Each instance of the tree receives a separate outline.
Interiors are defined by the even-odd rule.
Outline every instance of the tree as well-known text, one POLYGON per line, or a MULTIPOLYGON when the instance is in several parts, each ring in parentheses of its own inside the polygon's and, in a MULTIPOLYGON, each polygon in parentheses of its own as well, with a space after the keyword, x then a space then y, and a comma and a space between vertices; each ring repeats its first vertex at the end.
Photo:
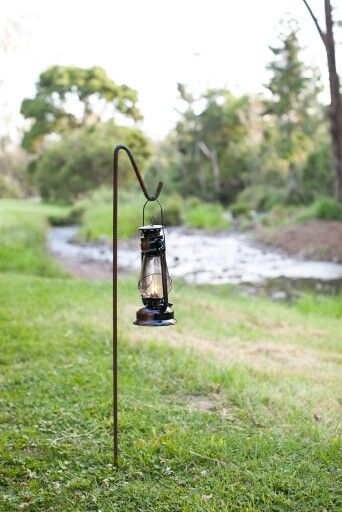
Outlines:
POLYGON ((289 200, 296 202, 301 200, 301 192, 299 171, 313 147, 313 141, 322 121, 323 111, 317 99, 320 88, 317 72, 313 69, 306 66, 300 59, 300 47, 297 35, 298 29, 289 24, 285 32, 280 35, 280 47, 270 47, 274 58, 267 67, 272 76, 266 86, 272 96, 264 101, 265 108, 264 116, 270 119, 266 132, 276 148, 279 158, 282 159, 288 171, 289 192, 289 200))
MULTIPOLYGON (((139 167, 143 169, 147 162, 150 155, 150 148, 147 140, 143 133, 135 128, 117 126, 112 121, 94 126, 85 126, 74 130, 57 141, 48 143, 39 157, 31 163, 30 168, 35 183, 43 199, 52 201, 71 202, 90 190, 103 185, 111 186, 112 180, 112 157, 113 147, 123 141, 133 150, 139 167)), ((124 159, 121 165, 122 175, 122 183, 129 186, 134 176, 129 169, 129 162, 124 159)))
POLYGON ((340 89, 340 80, 337 72, 335 50, 335 43, 333 29, 334 24, 332 14, 331 0, 324 0, 325 16, 326 29, 325 33, 320 26, 316 17, 307 1, 303 0, 313 20, 324 45, 326 51, 329 75, 330 93, 331 100, 330 107, 330 126, 332 150, 335 174, 335 196, 338 201, 342 202, 342 101, 340 89))
POLYGON ((23 99, 21 106, 21 113, 27 119, 32 120, 32 125, 24 134, 22 145, 25 149, 31 152, 37 152, 47 135, 56 134, 64 134, 75 128, 85 125, 95 124, 106 117, 112 116, 117 112, 135 121, 141 119, 141 115, 136 106, 137 98, 137 92, 126 85, 118 85, 110 79, 103 68, 95 67, 84 69, 72 66, 52 66, 41 74, 36 85, 36 96, 32 99, 23 99))
POLYGON ((215 199, 225 203, 232 200, 243 185, 243 175, 246 169, 244 159, 243 143, 247 132, 246 127, 242 120, 244 111, 248 109, 248 98, 244 96, 236 98, 230 92, 223 89, 215 89, 209 90, 196 99, 189 93, 183 85, 179 84, 178 88, 181 98, 186 105, 185 109, 181 114, 181 118, 176 127, 176 143, 179 154, 177 165, 180 170, 182 191, 186 194, 198 194, 204 199, 215 199))

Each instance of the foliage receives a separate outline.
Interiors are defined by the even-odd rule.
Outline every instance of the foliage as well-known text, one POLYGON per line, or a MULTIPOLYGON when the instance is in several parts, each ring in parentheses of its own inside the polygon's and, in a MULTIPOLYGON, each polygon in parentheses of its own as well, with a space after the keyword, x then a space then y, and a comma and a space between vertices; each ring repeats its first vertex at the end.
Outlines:
POLYGON ((192 228, 202 228, 212 230, 226 229, 229 227, 229 223, 228 219, 224 215, 224 210, 220 204, 216 204, 204 203, 200 202, 197 206, 195 205, 191 207, 186 208, 184 215, 186 225, 192 228))
MULTIPOLYGON (((178 195, 172 194, 165 197, 165 200, 161 199, 165 227, 183 224, 191 228, 202 228, 211 230, 228 229, 229 221, 225 217, 223 208, 218 204, 205 203, 196 198, 183 199, 178 195)), ((71 210, 69 218, 80 222, 80 228, 79 237, 83 240, 98 240, 104 237, 111 239, 113 227, 112 202, 112 191, 103 188, 91 193, 85 198, 75 203, 71 210)), ((144 201, 140 194, 133 191, 121 190, 119 196, 119 218, 118 233, 119 239, 127 239, 137 234, 137 228, 142 222, 142 209, 144 201)), ((160 208, 156 203, 149 203, 145 210, 145 223, 149 223, 152 217, 156 223, 161 223, 160 208)))
MULTIPOLYGON (((109 122, 95 127, 85 127, 75 130, 70 134, 57 142, 50 143, 42 154, 31 167, 33 178, 43 199, 51 201, 70 202, 93 188, 112 183, 112 167, 113 149, 116 144, 123 141, 133 150, 138 163, 143 169, 150 154, 149 144, 142 132, 136 129, 125 127, 121 127, 109 122)), ((119 179, 123 185, 129 186, 133 179, 134 175, 127 160, 124 160, 121 166, 122 173, 119 179)))
POLYGON ((264 185, 258 185, 246 187, 238 196, 236 200, 240 203, 247 205, 251 209, 258 211, 267 211, 273 208, 275 205, 285 203, 286 201, 286 191, 272 186, 264 185))
POLYGON ((140 119, 141 115, 136 106, 137 98, 137 92, 125 85, 118 85, 110 79, 102 67, 94 67, 86 69, 73 66, 52 66, 40 74, 36 87, 36 96, 32 99, 23 99, 21 107, 21 112, 24 117, 33 121, 31 127, 25 132, 22 142, 23 147, 30 152, 36 152, 47 135, 54 134, 64 134, 78 127, 96 124, 101 120, 101 112, 105 111, 113 116, 116 111, 134 120, 140 119), (78 111, 78 115, 74 111, 78 111))
POLYGON ((299 217, 301 221, 313 219, 329 220, 333 220, 342 221, 342 204, 337 201, 334 198, 328 197, 318 199, 307 208, 302 211, 299 217))
POLYGON ((250 209, 248 205, 245 203, 241 202, 237 202, 230 206, 230 211, 233 215, 235 217, 245 216, 249 214, 250 213, 250 209))
MULTIPOLYGON (((162 203, 163 211, 163 217, 164 225, 169 226, 174 226, 181 225, 184 221, 184 209, 187 208, 186 204, 179 194, 174 193, 166 197, 162 203)), ((161 217, 160 220, 161 223, 161 217)))
MULTIPOLYGON (((298 27, 293 20, 283 25, 278 45, 271 47, 272 59, 268 66, 269 77, 265 94, 253 95, 235 95, 225 88, 209 89, 196 96, 182 84, 178 84, 179 100, 179 119, 175 127, 164 140, 155 144, 152 152, 148 139, 136 128, 119 126, 111 120, 116 113, 133 123, 141 117, 136 105, 137 93, 129 87, 116 85, 100 67, 85 69, 76 67, 54 66, 40 74, 35 98, 22 101, 22 113, 34 122, 24 135, 23 144, 28 150, 38 152, 38 158, 29 164, 30 176, 44 200, 70 202, 81 199, 88 191, 111 184, 112 150, 116 143, 123 143, 131 147, 143 172, 148 188, 153 188, 161 175, 170 196, 169 205, 165 210, 167 224, 174 225, 197 216, 196 225, 208 223, 214 225, 216 221, 206 222, 200 208, 187 215, 188 203, 181 200, 196 196, 204 203, 215 202, 227 207, 235 203, 245 203, 246 207, 260 211, 268 211, 278 204, 301 205, 332 194, 333 181, 327 124, 327 108, 318 102, 317 96, 321 89, 320 80, 316 69, 308 66, 303 62, 298 36, 298 27)), ((130 189, 134 175, 126 158, 122 156, 120 162, 122 169, 121 188, 130 189)), ((16 193, 7 191, 8 178, 0 178, 0 194, 16 193)), ((105 207, 98 207, 98 219, 107 216, 105 207)), ((93 224, 88 236, 95 234, 96 215, 93 224)), ((214 219, 212 211, 217 207, 208 207, 210 217, 214 219)))
POLYGON ((303 200, 300 179, 300 167, 305 163, 309 153, 313 151, 315 138, 322 124, 323 112, 317 100, 317 96, 321 88, 317 71, 304 65, 300 58, 300 47, 297 34, 299 28, 293 27, 290 22, 284 33, 280 34, 280 47, 270 47, 274 58, 268 66, 271 76, 267 88, 271 94, 271 98, 264 100, 265 110, 264 116, 269 116, 277 131, 272 128, 272 122, 268 128, 268 137, 272 137, 278 157, 286 162, 287 174, 288 202, 297 203, 303 200))
MULTIPOLYGON (((82 240, 98 240, 104 238, 112 239, 113 229, 113 193, 111 189, 103 187, 89 193, 86 197, 75 203, 71 210, 71 215, 80 221, 80 231, 78 236, 82 240)), ((119 212, 118 235, 119 239, 126 239, 133 236, 137 233, 137 227, 141 225, 141 212, 143 204, 143 199, 134 192, 122 190, 119 194, 119 212)))
POLYGON ((26 171, 27 159, 22 149, 17 147, 13 147, 10 138, 4 136, 0 138, 0 198, 14 198, 22 197, 27 193, 31 191, 31 186, 29 177, 26 171))
POLYGON ((21 191, 18 183, 13 180, 7 175, 1 175, 0 173, 0 198, 16 198, 20 197, 21 193, 21 191))
MULTIPOLYGON (((135 311, 137 295, 136 280, 126 278, 119 281, 120 355, 120 464, 118 470, 112 467, 112 421, 111 338, 112 334, 111 284, 85 282, 80 280, 23 275, 19 264, 16 273, 0 273, 1 322, 0 333, 2 371, 1 416, 1 511, 26 509, 35 512, 52 509, 59 512, 115 509, 130 512, 138 510, 173 511, 262 511, 286 510, 305 512, 316 510, 339 510, 338 493, 339 489, 340 445, 336 426, 339 420, 339 354, 341 338, 340 320, 336 313, 340 299, 318 299, 316 306, 288 305, 236 295, 227 287, 195 287, 178 283, 172 295, 179 323, 172 330, 172 346, 168 343, 169 331, 139 329, 131 325, 131 312, 135 311)), ((22 204, 20 217, 6 202, 7 219, 13 231, 20 233, 23 218, 34 218, 43 236, 46 223, 39 221, 51 210, 41 205, 22 204)), ((18 258, 27 256, 24 248, 18 251, 18 258)), ((33 244, 32 249, 40 254, 41 246, 33 244)))
MULTIPOLYGON (((184 195, 197 195, 203 200, 219 200, 224 203, 234 198, 237 191, 243 187, 243 175, 246 170, 246 165, 242 143, 246 134, 246 128, 242 118, 247 116, 249 102, 247 96, 235 97, 228 91, 223 89, 209 90, 196 99, 192 98, 183 85, 178 85, 181 98, 186 107, 177 125, 173 135, 169 140, 173 146, 175 155, 170 163, 173 181, 178 184, 178 189, 184 195)), ((164 162, 163 152, 161 157, 157 156, 157 165, 164 162)), ((162 146, 159 151, 164 151, 162 146)), ((164 154, 169 150, 165 149, 164 154)))
POLYGON ((208 90, 196 97, 182 84, 177 84, 181 101, 180 120, 164 142, 158 145, 148 176, 155 178, 158 172, 164 174, 169 188, 186 196, 196 195, 203 200, 220 201, 224 206, 240 199, 240 192, 246 189, 266 191, 259 200, 248 199, 248 205, 259 210, 270 209, 278 203, 299 204, 331 191, 332 181, 327 140, 326 111, 316 98, 321 88, 317 71, 305 65, 301 59, 301 50, 298 40, 298 29, 290 23, 281 34, 279 47, 271 47, 273 58, 268 67, 269 72, 268 93, 264 96, 235 96, 225 89, 208 90))
POLYGON ((308 203, 322 196, 332 196, 333 192, 333 175, 331 171, 332 166, 330 146, 329 146, 328 141, 322 140, 319 144, 308 157, 302 169, 301 185, 303 198, 304 202, 308 203))

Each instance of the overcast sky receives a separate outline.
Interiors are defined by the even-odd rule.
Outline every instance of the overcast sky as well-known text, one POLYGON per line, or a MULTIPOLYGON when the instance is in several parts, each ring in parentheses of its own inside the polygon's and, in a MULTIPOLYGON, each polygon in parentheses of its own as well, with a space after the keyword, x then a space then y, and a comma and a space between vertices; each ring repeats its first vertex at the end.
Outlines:
MULTIPOLYGON (((174 124, 177 117, 175 109, 177 105, 177 82, 187 83, 191 90, 198 93, 209 87, 226 87, 237 93, 258 93, 267 79, 266 66, 271 56, 267 45, 276 43, 279 21, 289 14, 299 21, 301 43, 306 47, 304 55, 306 62, 318 66, 322 74, 323 81, 327 88, 326 60, 323 45, 313 24, 301 0, 99 0, 95 1, 81 0, 12 0, 2 4, 1 31, 7 18, 19 20, 26 31, 18 41, 18 48, 13 50, 1 64, 0 78, 5 96, 13 112, 18 112, 22 97, 34 95, 34 85, 40 72, 53 64, 74 65, 85 67, 96 65, 103 66, 114 81, 127 84, 139 91, 139 106, 145 118, 142 127, 153 138, 162 138, 174 124)), ((323 26, 323 0, 311 0, 311 4, 323 26)), ((342 59, 339 47, 338 66, 342 59)), ((16 123, 21 123, 17 114, 16 123)), ((335 15, 342 17, 341 11, 335 15)))

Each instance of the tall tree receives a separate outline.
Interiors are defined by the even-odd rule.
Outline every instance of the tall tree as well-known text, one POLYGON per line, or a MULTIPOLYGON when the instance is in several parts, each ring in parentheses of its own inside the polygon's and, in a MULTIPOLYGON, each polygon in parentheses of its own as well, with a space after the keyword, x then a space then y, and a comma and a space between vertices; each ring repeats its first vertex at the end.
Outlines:
POLYGON ((317 95, 320 90, 318 78, 314 69, 309 68, 301 61, 300 54, 301 50, 297 35, 298 29, 290 22, 285 32, 280 35, 280 45, 276 47, 269 47, 273 55, 273 59, 268 66, 271 76, 269 82, 266 86, 272 96, 264 102, 266 108, 264 114, 272 118, 276 127, 275 142, 279 157, 287 164, 289 176, 289 200, 300 201, 300 187, 299 168, 306 158, 309 150, 312 149, 312 140, 320 124, 320 119, 322 111, 317 99, 317 95))
MULTIPOLYGON (((112 168, 111 163, 113 146, 123 141, 131 148, 135 155, 139 166, 143 171, 150 154, 150 147, 148 141, 142 132, 135 128, 119 126, 111 122, 107 122, 90 127, 86 126, 78 128, 67 134, 57 141, 50 141, 35 161, 31 162, 29 170, 42 198, 46 200, 52 200, 66 202, 71 202, 76 198, 80 197, 90 190, 103 185, 111 186, 112 180, 112 168)), ((129 162, 123 159, 122 166, 122 184, 128 187, 132 184, 133 173, 129 172, 129 162)))
POLYGON ((330 126, 333 158, 335 174, 335 196, 338 201, 342 202, 342 101, 340 87, 340 79, 337 71, 335 49, 335 43, 333 29, 334 24, 332 14, 332 6, 330 0, 324 0, 325 17, 326 29, 323 31, 307 0, 303 0, 313 20, 324 45, 326 51, 329 75, 330 93, 331 100, 330 107, 330 126))
POLYGON ((183 85, 179 83, 178 88, 181 98, 186 104, 186 108, 181 114, 181 118, 176 127, 176 142, 180 156, 179 165, 183 180, 182 190, 187 194, 192 194, 199 189, 201 197, 205 199, 216 199, 226 203, 234 199, 238 191, 242 188, 244 168, 243 157, 243 144, 247 131, 242 119, 243 113, 248 107, 248 98, 244 96, 236 98, 229 91, 222 89, 209 90, 197 98, 188 93, 183 85))
POLYGON ((31 126, 24 134, 22 142, 23 147, 31 152, 37 152, 42 141, 50 134, 61 134, 83 125, 96 124, 104 115, 111 116, 118 112, 135 121, 141 119, 141 115, 136 106, 137 98, 137 92, 126 85, 118 85, 110 79, 102 67, 94 67, 86 69, 76 67, 54 66, 40 74, 36 87, 36 96, 32 99, 23 99, 21 106, 21 112, 26 119, 32 120, 31 126))

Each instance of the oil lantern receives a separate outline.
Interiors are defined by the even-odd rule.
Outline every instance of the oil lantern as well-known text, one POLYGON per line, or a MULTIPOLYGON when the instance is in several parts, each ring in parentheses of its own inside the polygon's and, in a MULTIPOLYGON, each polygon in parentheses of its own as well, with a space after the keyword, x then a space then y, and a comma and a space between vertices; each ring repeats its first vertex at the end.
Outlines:
POLYGON ((136 316, 135 325, 144 326, 168 326, 176 323, 172 306, 168 301, 168 295, 172 285, 172 281, 169 275, 166 260, 165 233, 163 225, 153 224, 153 219, 150 225, 144 225, 139 228, 141 235, 141 271, 138 284, 144 306, 137 311, 136 316))

